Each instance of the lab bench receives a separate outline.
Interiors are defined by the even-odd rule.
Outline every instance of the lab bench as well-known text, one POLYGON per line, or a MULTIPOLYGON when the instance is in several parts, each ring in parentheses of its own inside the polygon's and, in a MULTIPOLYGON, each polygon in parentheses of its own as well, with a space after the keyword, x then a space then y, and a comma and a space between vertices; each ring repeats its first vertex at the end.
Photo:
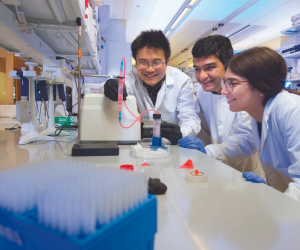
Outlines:
POLYGON ((66 143, 67 139, 57 142, 37 143, 25 145, 18 145, 20 132, 0 131, 0 170, 13 167, 30 162, 34 163, 54 159, 72 159, 78 161, 93 163, 99 166, 109 166, 117 169, 124 164, 131 164, 135 166, 135 171, 142 172, 150 177, 157 177, 168 186, 166 194, 157 196, 158 206, 158 231, 155 237, 155 250, 198 249, 240 249, 256 249, 299 249, 300 243, 300 203, 270 187, 264 184, 257 184, 245 182, 240 172, 196 150, 181 148, 177 146, 170 146, 172 151, 172 157, 164 159, 157 160, 152 168, 138 166, 138 160, 129 156, 130 146, 119 145, 120 151, 119 156, 86 157, 71 157, 72 146, 76 142, 66 143), (196 169, 204 173, 208 178, 208 183, 187 183, 185 170, 180 169, 180 165, 184 164, 188 159, 192 160, 196 169))

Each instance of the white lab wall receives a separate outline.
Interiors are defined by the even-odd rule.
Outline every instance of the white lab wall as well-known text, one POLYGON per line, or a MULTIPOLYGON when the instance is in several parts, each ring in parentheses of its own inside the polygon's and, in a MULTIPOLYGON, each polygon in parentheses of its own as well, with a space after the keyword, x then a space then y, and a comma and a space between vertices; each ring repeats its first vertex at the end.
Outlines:
MULTIPOLYGON (((120 71, 120 66, 122 57, 125 57, 126 65, 126 74, 132 70, 132 60, 131 47, 131 43, 126 42, 126 20, 116 19, 108 19, 108 38, 103 46, 103 50, 101 54, 104 58, 100 58, 102 67, 101 74, 114 75, 119 75, 120 71), (107 59, 105 50, 107 47, 107 59)), ((108 79, 104 78, 96 78, 92 79, 88 77, 86 82, 85 80, 85 84, 95 84, 94 88, 98 88, 99 84, 103 83, 108 79)), ((84 93, 89 93, 92 91, 88 88, 84 88, 84 93)), ((105 17, 106 16, 102 15, 103 23, 105 23, 105 17)))
POLYGON ((126 20, 120 19, 110 19, 109 22, 109 28, 108 33, 109 37, 109 41, 113 41, 124 42, 126 41, 126 20))
POLYGON ((126 73, 130 72, 132 70, 131 43, 127 43, 126 40, 126 20, 116 19, 109 19, 108 39, 108 75, 118 75, 120 71, 120 65, 122 57, 125 57, 126 63, 126 73))

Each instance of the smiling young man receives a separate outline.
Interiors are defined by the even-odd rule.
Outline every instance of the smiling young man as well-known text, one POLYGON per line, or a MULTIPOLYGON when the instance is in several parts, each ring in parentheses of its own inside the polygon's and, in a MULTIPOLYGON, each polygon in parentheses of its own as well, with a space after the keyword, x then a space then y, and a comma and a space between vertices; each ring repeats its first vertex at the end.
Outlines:
POLYGON ((230 40, 226 37, 218 35, 213 35, 201 39, 196 42, 192 50, 193 58, 193 63, 195 71, 195 77, 201 85, 197 94, 197 110, 199 115, 201 115, 201 131, 206 124, 209 130, 210 142, 206 146, 202 143, 203 135, 202 131, 198 134, 198 138, 192 137, 186 137, 178 141, 180 147, 195 148, 243 172, 252 170, 264 178, 264 174, 257 154, 252 154, 256 152, 251 132, 250 117, 246 112, 231 112, 225 96, 221 95, 222 86, 222 82, 225 75, 225 64, 233 55, 233 49, 230 40))
MULTIPOLYGON (((143 31, 133 42, 131 46, 132 51, 132 55, 136 62, 136 69, 134 69, 125 76, 125 83, 126 87, 124 93, 124 100, 128 94, 136 96, 138 106, 141 113, 147 110, 153 110, 160 112, 164 122, 161 126, 161 136, 169 140, 172 144, 176 144, 179 139, 187 135, 196 136, 200 130, 200 120, 195 110, 195 99, 193 93, 193 85, 191 80, 186 74, 175 68, 167 66, 171 54, 170 45, 162 31, 151 30, 149 31, 143 31)), ((118 93, 118 81, 112 80, 108 80, 104 87, 104 94, 113 101, 117 101, 118 93)), ((151 118, 154 112, 150 111, 149 115, 151 118)))

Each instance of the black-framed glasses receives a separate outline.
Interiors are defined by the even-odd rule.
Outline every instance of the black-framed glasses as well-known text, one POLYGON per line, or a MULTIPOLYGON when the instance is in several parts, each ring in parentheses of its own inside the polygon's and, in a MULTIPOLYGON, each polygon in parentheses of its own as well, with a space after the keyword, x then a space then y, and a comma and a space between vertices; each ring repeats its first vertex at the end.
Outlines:
POLYGON ((145 61, 141 62, 136 64, 139 69, 146 69, 151 65, 153 69, 158 69, 162 68, 163 64, 165 64, 165 62, 159 61, 154 61, 153 63, 149 63, 145 61))
POLYGON ((233 80, 227 79, 226 81, 224 78, 222 82, 224 83, 221 85, 225 85, 227 90, 230 92, 234 91, 233 90, 233 86, 238 84, 242 82, 250 82, 248 81, 243 81, 233 80))

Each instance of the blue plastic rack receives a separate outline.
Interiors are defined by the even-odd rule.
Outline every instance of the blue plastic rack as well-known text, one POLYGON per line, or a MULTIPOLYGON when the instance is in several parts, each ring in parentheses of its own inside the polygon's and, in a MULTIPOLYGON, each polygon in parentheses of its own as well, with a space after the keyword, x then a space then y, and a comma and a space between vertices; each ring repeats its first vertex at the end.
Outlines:
POLYGON ((95 233, 87 235, 82 233, 71 237, 45 226, 38 222, 37 210, 33 209, 19 214, 15 214, 7 211, 0 208, 0 250, 40 250, 38 249, 46 250, 74 250, 127 250, 154 250, 154 237, 157 230, 157 203, 155 195, 148 195, 148 199, 142 204, 113 221, 107 225, 97 225, 95 233))

